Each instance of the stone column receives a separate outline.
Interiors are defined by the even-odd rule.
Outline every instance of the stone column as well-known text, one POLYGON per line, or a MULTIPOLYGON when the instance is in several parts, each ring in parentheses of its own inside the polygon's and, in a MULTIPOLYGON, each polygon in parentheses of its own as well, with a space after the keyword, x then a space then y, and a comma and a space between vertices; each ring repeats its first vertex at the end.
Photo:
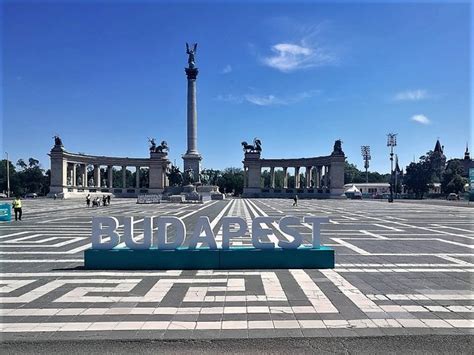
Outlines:
POLYGON ((295 187, 297 190, 300 186, 300 178, 299 173, 300 167, 295 167, 295 178, 294 176, 295 182, 295 187))
POLYGON ((74 163, 72 165, 72 186, 77 186, 77 178, 76 173, 77 165, 78 164, 74 163))
POLYGON ((317 184, 319 190, 321 187, 322 171, 322 166, 318 166, 317 169, 317 184))
POLYGON ((83 164, 83 187, 88 187, 88 183, 87 168, 87 164, 83 164))
POLYGON ((140 187, 140 168, 138 165, 136 168, 136 188, 139 189, 140 187))
POLYGON ((187 76, 187 150, 184 156, 183 154, 184 166, 184 170, 192 169, 194 173, 195 181, 200 183, 200 162, 202 158, 197 149, 197 117, 196 94, 196 81, 198 73, 198 68, 184 68, 187 76))
POLYGON ((288 188, 288 176, 287 169, 289 168, 285 167, 283 169, 283 188, 288 188))
POLYGON ((96 187, 101 187, 100 174, 100 165, 96 164, 94 166, 94 183, 96 187))
POLYGON ((311 188, 312 174, 312 168, 313 167, 309 166, 307 167, 306 168, 306 188, 311 188))
POLYGON ((270 184, 270 186, 273 190, 275 187, 275 168, 273 167, 271 167, 270 170, 271 179, 270 184))
POLYGON ((126 185, 126 166, 122 166, 122 188, 126 189, 124 188, 128 187, 126 185))
POLYGON ((328 186, 328 175, 327 166, 325 166, 327 165, 323 166, 324 174, 324 181, 323 183, 325 188, 329 187, 328 186))
POLYGON ((109 189, 113 188, 113 167, 112 165, 108 165, 107 168, 107 176, 108 174, 107 183, 109 189))

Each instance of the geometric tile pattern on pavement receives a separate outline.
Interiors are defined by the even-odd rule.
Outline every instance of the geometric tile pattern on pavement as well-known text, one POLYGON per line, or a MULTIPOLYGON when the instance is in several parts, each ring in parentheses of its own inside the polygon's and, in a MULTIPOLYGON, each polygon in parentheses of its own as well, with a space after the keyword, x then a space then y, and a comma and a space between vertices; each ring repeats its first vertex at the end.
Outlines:
MULTIPOLYGON (((471 222, 474 215, 472 208, 463 207, 369 201, 300 200, 298 207, 291 207, 293 201, 280 199, 239 199, 209 202, 203 205, 136 205, 134 200, 113 200, 111 207, 86 208, 78 200, 24 200, 24 220, 20 222, 1 223, 0 235, 1 279, 0 283, 1 327, 5 340, 25 337, 110 338, 117 337, 188 338, 357 335, 410 334, 434 333, 447 334, 467 334, 473 330, 474 295, 471 280, 474 269, 472 257, 474 230, 471 222), (216 270, 126 271, 89 271, 83 269, 83 251, 90 246, 91 219, 93 215, 134 216, 136 236, 143 232, 143 218, 149 216, 172 215, 182 218, 188 230, 185 246, 198 216, 208 216, 218 244, 222 242, 222 216, 242 216, 250 226, 255 216, 271 216, 277 219, 284 215, 305 216, 309 215, 328 216, 330 221, 321 227, 321 243, 336 250, 336 268, 331 270, 246 270, 220 271, 216 270)), ((273 232, 269 239, 277 242, 287 237, 275 223, 269 225, 273 232)), ((250 234, 231 242, 233 246, 251 245, 250 234)), ((311 225, 303 224, 300 228, 306 243, 310 243, 311 225)))

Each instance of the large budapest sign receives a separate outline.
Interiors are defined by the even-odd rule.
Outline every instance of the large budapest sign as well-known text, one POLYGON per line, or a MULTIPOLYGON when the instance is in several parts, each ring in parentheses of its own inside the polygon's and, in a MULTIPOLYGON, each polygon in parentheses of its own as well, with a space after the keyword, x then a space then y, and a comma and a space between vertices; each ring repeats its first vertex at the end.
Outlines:
MULTIPOLYGON (((123 217, 123 241, 128 249, 137 250, 155 248, 161 250, 172 250, 177 249, 183 245, 186 234, 186 227, 182 220, 177 217, 169 216, 145 217, 143 221, 143 237, 141 241, 137 241, 134 237, 134 217, 123 217), (168 240, 169 227, 174 227, 175 237, 173 241, 168 240), (155 219, 157 225, 155 233, 153 226, 155 219)), ((95 217, 92 221, 92 249, 103 250, 111 250, 120 244, 121 238, 117 231, 119 224, 118 219, 113 217, 95 217)), ((212 228, 208 217, 202 215, 197 221, 189 241, 188 249, 195 250, 199 244, 213 250, 218 249, 212 228)), ((291 216, 280 218, 278 226, 282 233, 292 237, 291 241, 280 240, 277 246, 283 249, 297 249, 303 243, 303 236, 296 227, 301 224, 301 219, 291 216)), ((247 234, 248 230, 246 222, 242 217, 222 217, 222 249, 229 249, 231 239, 243 237, 247 234)), ((251 231, 252 245, 258 249, 274 249, 276 246, 274 242, 261 240, 274 232, 270 229, 262 226, 275 222, 275 218, 269 217, 255 217, 252 222, 251 231)), ((312 224, 312 248, 320 248, 320 224, 330 220, 326 217, 320 217, 308 216, 303 219, 304 223, 312 224)))
POLYGON ((202 216, 198 218, 188 240, 185 240, 187 233, 185 224, 180 218, 172 216, 161 216, 157 217, 144 217, 143 222, 143 234, 140 228, 140 238, 135 237, 135 221, 133 217, 122 217, 119 224, 119 219, 114 217, 94 217, 92 221, 92 248, 85 251, 85 268, 90 269, 260 269, 293 268, 334 268, 334 249, 320 245, 320 236, 321 224, 329 222, 328 217, 306 216, 302 219, 292 216, 286 216, 276 221, 275 217, 263 216, 254 218, 249 231, 245 220, 240 217, 230 216, 222 218, 222 242, 218 244, 208 217, 202 216), (250 232, 253 247, 230 247, 231 241, 246 236, 250 232), (302 245, 303 237, 300 230, 302 225, 312 228, 312 241, 311 246, 302 245), (269 226, 278 230, 286 238, 275 243, 269 237, 275 233, 269 226), (119 228, 123 225, 123 232, 119 235, 119 228), (170 231, 173 231, 173 238, 170 238, 170 231))

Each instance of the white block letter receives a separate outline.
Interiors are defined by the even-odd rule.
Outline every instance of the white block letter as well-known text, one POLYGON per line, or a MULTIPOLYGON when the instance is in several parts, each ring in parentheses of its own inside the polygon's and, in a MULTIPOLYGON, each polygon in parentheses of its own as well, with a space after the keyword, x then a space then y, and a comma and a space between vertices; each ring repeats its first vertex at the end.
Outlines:
POLYGON ((159 216, 157 224, 157 248, 164 250, 172 250, 177 248, 182 245, 186 234, 186 228, 183 222, 179 218, 171 216, 159 216), (174 242, 167 242, 167 231, 168 225, 173 225, 176 230, 176 236, 174 242))
POLYGON ((268 223, 269 224, 274 221, 274 217, 264 217, 260 216, 254 218, 252 224, 252 243, 255 248, 260 249, 274 249, 275 247, 274 242, 260 242, 260 238, 273 234, 273 230, 266 228, 262 228, 260 224, 268 223))
POLYGON ((279 223, 279 227, 282 232, 291 236, 295 239, 290 242, 281 240, 278 242, 278 246, 283 249, 297 249, 301 245, 303 238, 302 234, 295 228, 289 225, 296 225, 300 223, 300 219, 296 217, 292 216, 286 216, 281 219, 279 223))
POLYGON ((320 246, 320 224, 323 223, 329 223, 329 219, 328 217, 324 217, 306 216, 308 217, 304 217, 304 222, 307 223, 311 223, 312 225, 312 237, 313 241, 312 242, 313 248, 319 248, 320 246))
POLYGON ((222 249, 229 249, 230 241, 231 238, 240 237, 244 237, 247 231, 247 226, 246 222, 243 218, 239 217, 228 216, 222 218, 222 227, 223 231, 222 242, 222 249), (230 231, 230 227, 233 223, 240 227, 235 231, 230 231))
POLYGON ((116 230, 119 224, 117 219, 113 217, 93 217, 92 222, 92 234, 91 239, 92 245, 92 249, 105 250, 112 249, 119 244, 120 238, 116 230), (109 237, 109 240, 103 242, 103 236, 109 237))
POLYGON ((134 228, 133 217, 129 216, 124 217, 124 233, 123 235, 126 246, 130 249, 134 250, 145 249, 149 249, 151 245, 152 239, 152 233, 153 217, 145 217, 143 222, 144 224, 143 242, 136 242, 134 238, 134 228))
POLYGON ((191 250, 196 249, 197 243, 200 242, 208 245, 210 249, 214 250, 218 248, 217 247, 214 234, 210 225, 209 217, 205 216, 200 216, 195 226, 190 240, 189 249, 191 250), (202 232, 205 235, 201 236, 202 232))

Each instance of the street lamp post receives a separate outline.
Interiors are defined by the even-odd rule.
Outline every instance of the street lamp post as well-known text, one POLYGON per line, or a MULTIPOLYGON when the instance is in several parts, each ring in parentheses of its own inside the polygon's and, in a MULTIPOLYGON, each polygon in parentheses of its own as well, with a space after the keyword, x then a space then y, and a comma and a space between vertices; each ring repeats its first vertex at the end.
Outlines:
POLYGON ((389 202, 393 202, 393 158, 394 152, 393 154, 393 149, 397 144, 396 139, 397 141, 397 134, 395 133, 390 133, 388 134, 387 135, 387 146, 390 147, 390 157, 391 165, 390 186, 390 195, 389 202))
POLYGON ((366 183, 368 183, 368 174, 369 162, 371 159, 370 150, 370 146, 361 146, 361 153, 364 160, 364 165, 366 176, 366 183))
POLYGON ((9 199, 10 195, 10 182, 9 165, 9 157, 8 152, 5 152, 6 156, 6 163, 7 181, 7 196, 9 199))

